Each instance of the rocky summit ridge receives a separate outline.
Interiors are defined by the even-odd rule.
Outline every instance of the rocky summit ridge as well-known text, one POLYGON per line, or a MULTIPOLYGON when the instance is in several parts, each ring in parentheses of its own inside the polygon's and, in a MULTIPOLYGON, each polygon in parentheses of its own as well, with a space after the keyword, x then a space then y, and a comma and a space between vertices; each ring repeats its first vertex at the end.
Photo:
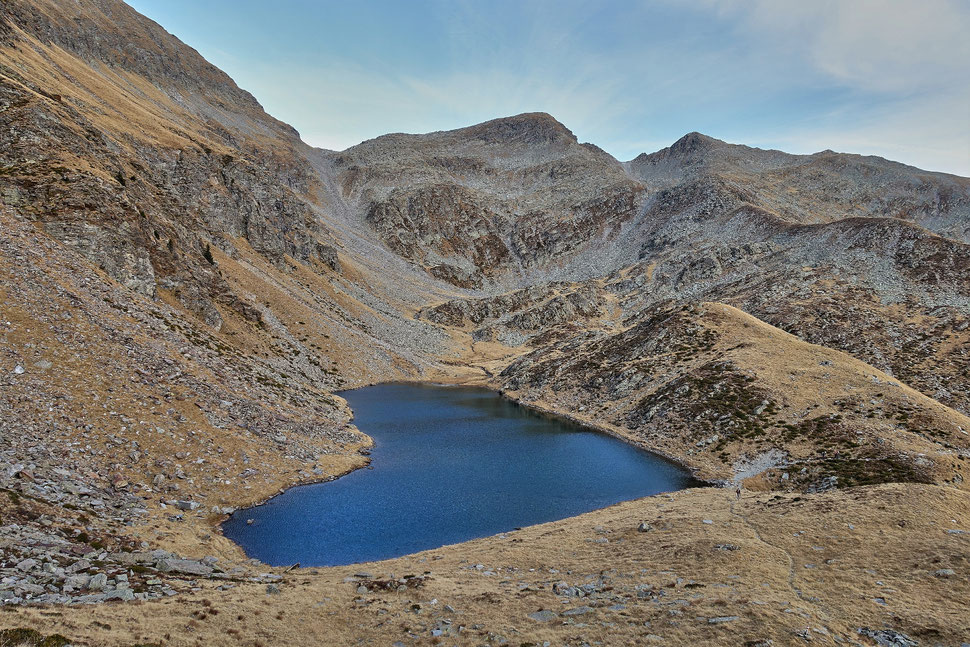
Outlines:
POLYGON ((450 638, 461 644, 775 644, 950 645, 970 641, 970 558, 970 180, 869 157, 825 151, 808 156, 756 149, 691 132, 665 149, 621 163, 545 113, 529 113, 435 134, 388 134, 339 152, 312 148, 197 52, 119 0, 6 0, 0 8, 0 513, 0 644, 110 644, 434 644, 450 638), (568 417, 671 457, 714 485, 744 484, 744 498, 720 488, 691 489, 395 560, 337 569, 274 569, 250 560, 217 529, 226 515, 297 483, 331 479, 367 464, 371 440, 355 428, 340 389, 394 379, 487 385, 526 405, 568 417))

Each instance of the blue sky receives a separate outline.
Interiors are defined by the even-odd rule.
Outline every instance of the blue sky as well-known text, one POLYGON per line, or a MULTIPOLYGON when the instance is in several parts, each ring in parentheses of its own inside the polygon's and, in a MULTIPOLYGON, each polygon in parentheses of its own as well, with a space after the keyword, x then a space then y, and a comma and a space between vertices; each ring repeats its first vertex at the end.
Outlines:
POLYGON ((803 154, 826 149, 879 155, 925 168, 970 176, 970 2, 962 0, 754 0, 636 1, 380 0, 352 2, 297 0, 127 0, 134 8, 154 19, 252 92, 272 115, 296 127, 309 144, 339 150, 387 132, 425 132, 455 128, 497 117, 533 111, 549 112, 574 131, 581 141, 592 141, 622 160, 659 149, 694 130, 729 141, 803 154))

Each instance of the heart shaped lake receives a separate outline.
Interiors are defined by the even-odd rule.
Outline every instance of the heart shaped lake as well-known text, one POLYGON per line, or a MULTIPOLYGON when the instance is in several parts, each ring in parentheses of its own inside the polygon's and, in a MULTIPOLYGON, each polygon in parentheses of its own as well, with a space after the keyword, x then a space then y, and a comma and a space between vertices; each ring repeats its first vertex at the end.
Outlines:
POLYGON ((340 393, 352 406, 357 427, 375 439, 371 467, 349 473, 333 481, 294 487, 258 506, 236 512, 222 526, 223 532, 250 556, 272 565, 300 564, 304 566, 341 565, 390 558, 567 517, 635 498, 701 485, 682 467, 606 434, 531 411, 487 389, 419 384, 383 384, 340 393))

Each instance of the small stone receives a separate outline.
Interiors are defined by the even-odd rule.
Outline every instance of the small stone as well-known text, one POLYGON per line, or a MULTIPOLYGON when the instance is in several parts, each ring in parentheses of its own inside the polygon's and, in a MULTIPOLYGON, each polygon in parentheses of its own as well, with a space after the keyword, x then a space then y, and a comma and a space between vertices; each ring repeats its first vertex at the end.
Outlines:
POLYGON ((529 618, 538 622, 547 622, 554 619, 559 616, 556 612, 549 610, 542 610, 528 614, 529 618))
POLYGON ((653 528, 649 523, 645 522, 642 522, 638 525, 637 530, 639 532, 648 532, 652 530, 653 528))
POLYGON ((181 500, 176 502, 175 506, 179 509, 185 511, 193 511, 199 508, 200 504, 194 501, 185 501, 181 500))
POLYGON ((75 575, 70 575, 65 579, 64 584, 65 589, 69 588, 73 590, 79 590, 87 588, 91 579, 91 577, 85 574, 79 574, 75 575))
POLYGON ((24 572, 28 572, 34 568, 38 564, 37 560, 29 558, 21 561, 16 564, 16 569, 24 572))
POLYGON ((64 570, 68 573, 76 573, 87 569, 91 567, 91 563, 86 559, 80 559, 70 566, 64 570))
POLYGON ((940 569, 935 571, 933 576, 944 578, 952 576, 956 574, 953 569, 945 568, 947 569, 940 569))
POLYGON ((708 619, 709 624, 718 624, 736 621, 740 618, 737 616, 722 616, 718 617, 713 617, 708 619))
POLYGON ((565 616, 575 616, 584 615, 592 612, 594 610, 588 606, 580 606, 563 612, 562 615, 565 616))
POLYGON ((14 369, 14 374, 19 375, 24 374, 25 370, 22 366, 18 364, 14 369))
POLYGON ((267 595, 280 595, 280 589, 278 585, 270 583, 266 587, 266 591, 267 595))

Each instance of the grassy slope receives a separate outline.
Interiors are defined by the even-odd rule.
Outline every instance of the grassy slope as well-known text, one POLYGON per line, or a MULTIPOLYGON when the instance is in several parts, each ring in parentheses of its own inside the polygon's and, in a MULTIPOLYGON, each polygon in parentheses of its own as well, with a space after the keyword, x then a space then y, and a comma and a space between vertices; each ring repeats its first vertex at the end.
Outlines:
POLYGON ((131 645, 137 641, 168 645, 378 644, 451 645, 515 644, 682 644, 802 644, 807 634, 814 644, 835 644, 835 638, 873 646, 857 629, 899 630, 927 644, 959 644, 969 633, 967 535, 946 532, 970 527, 970 494, 939 486, 887 484, 810 496, 747 494, 739 503, 725 490, 697 489, 630 502, 573 518, 389 561, 348 567, 298 570, 287 574, 279 595, 268 595, 263 585, 241 584, 226 592, 206 583, 195 593, 152 604, 101 605, 82 609, 21 609, 0 616, 0 621, 63 634, 80 644, 131 645), (380 579, 427 573, 423 586, 398 592, 358 592, 359 572, 380 579), (557 581, 573 587, 591 583, 598 589, 582 599, 557 596, 551 588, 557 581), (542 609, 558 612, 589 606, 589 613, 537 622, 527 615, 542 609), (431 630, 449 626, 449 636, 433 637, 431 630), (635 530, 642 520, 652 525, 648 533, 635 530))
POLYGON ((731 479, 741 464, 774 449, 788 453, 789 466, 765 475, 759 487, 809 486, 828 476, 838 476, 842 485, 887 481, 964 482, 967 467, 959 455, 970 450, 970 419, 845 353, 810 344, 725 304, 707 303, 670 310, 660 309, 633 326, 576 344, 572 339, 542 347, 518 359, 496 380, 513 398, 542 407, 569 411, 575 418, 605 428, 689 463, 705 478, 731 479))

